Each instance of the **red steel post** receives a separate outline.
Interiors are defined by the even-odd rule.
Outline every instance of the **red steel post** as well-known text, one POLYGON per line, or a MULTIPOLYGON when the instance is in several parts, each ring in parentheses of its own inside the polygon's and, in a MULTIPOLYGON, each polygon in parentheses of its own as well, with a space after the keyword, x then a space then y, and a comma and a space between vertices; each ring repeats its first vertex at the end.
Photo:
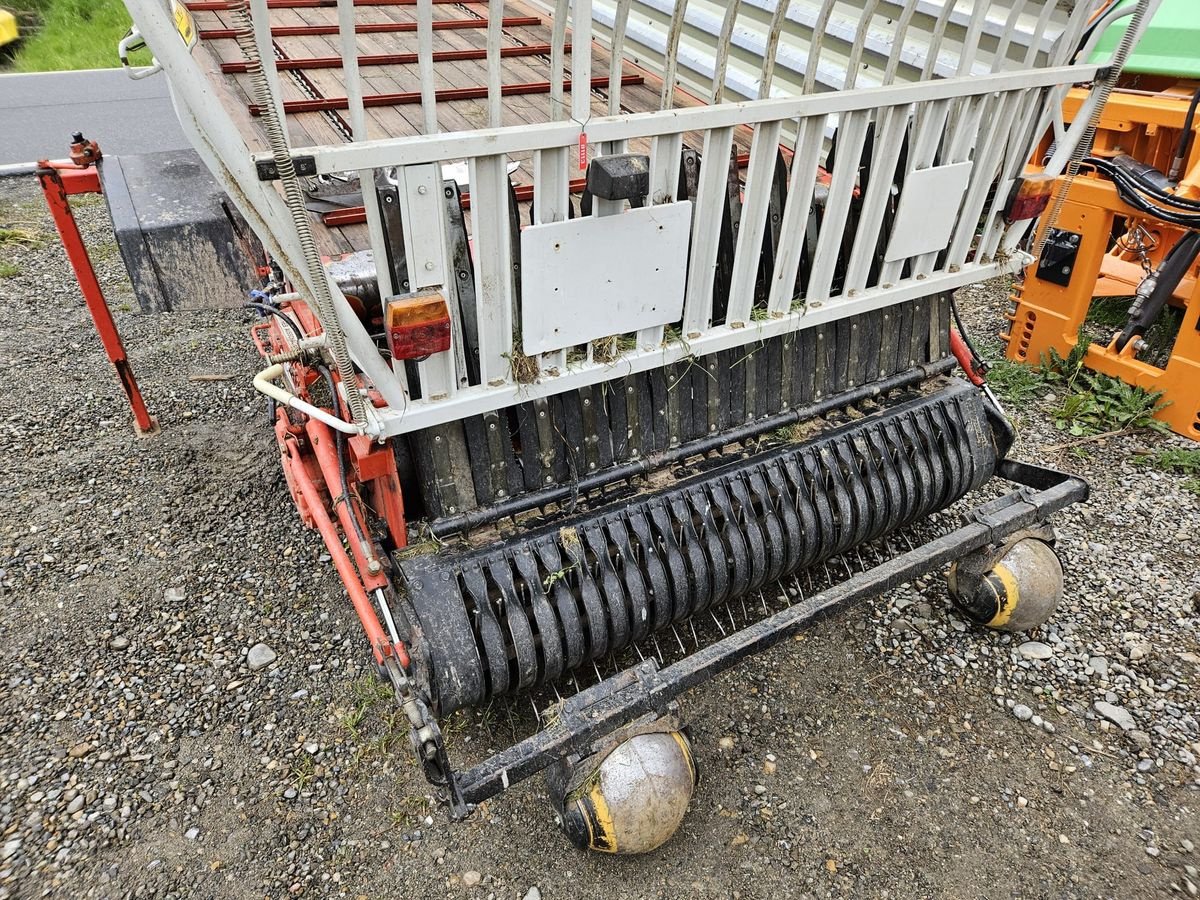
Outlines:
POLYGON ((86 304, 106 353, 115 368, 122 387, 127 397, 134 417, 136 430, 142 434, 155 433, 158 428, 156 420, 149 414, 134 376, 115 322, 106 301, 69 203, 68 194, 100 191, 99 177, 93 168, 66 169, 62 172, 46 161, 41 161, 37 173, 45 199, 52 216, 61 241, 74 271, 86 304), (69 188, 64 180, 71 182, 69 188))

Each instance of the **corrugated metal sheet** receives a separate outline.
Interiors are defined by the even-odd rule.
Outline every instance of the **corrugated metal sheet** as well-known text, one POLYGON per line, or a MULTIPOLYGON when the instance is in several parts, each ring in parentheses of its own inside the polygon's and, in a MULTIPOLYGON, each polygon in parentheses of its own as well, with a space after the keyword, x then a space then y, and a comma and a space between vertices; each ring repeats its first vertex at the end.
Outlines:
MULTIPOLYGON (((903 4, 889 0, 838 0, 830 16, 816 73, 816 90, 835 90, 845 85, 851 49, 865 9, 873 5, 877 8, 869 25, 861 64, 857 66, 856 87, 872 87, 881 84, 903 4)), ((1002 0, 990 3, 973 72, 989 72, 1015 3, 1020 8, 1006 56, 1014 62, 1024 57, 1046 3, 1052 7, 1038 57, 1048 51, 1068 18, 1059 0, 1002 0)), ((679 86, 705 100, 713 98, 713 80, 721 26, 728 4, 706 0, 688 0, 684 27, 677 56, 679 86)), ((763 58, 776 0, 742 0, 736 22, 725 83, 727 100, 757 99, 763 58)), ((821 0, 791 0, 781 38, 770 96, 801 95, 821 0)), ((668 28, 676 0, 632 0, 624 51, 627 59, 659 75, 663 74, 668 28)), ((918 0, 911 23, 904 35, 896 81, 917 81, 924 66, 937 20, 944 4, 939 0, 918 0)), ((958 0, 953 6, 937 56, 935 74, 948 77, 957 73, 960 50, 976 3, 988 0, 958 0)), ((607 42, 611 35, 616 3, 597 0, 592 4, 596 36, 607 42)), ((553 4, 542 1, 536 4, 551 13, 553 4)))

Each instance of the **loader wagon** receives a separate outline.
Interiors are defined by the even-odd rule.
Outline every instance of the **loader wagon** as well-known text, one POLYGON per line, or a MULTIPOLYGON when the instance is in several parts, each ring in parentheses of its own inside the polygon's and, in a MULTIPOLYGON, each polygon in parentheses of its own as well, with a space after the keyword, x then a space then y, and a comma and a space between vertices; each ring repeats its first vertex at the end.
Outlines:
MULTIPOLYGON (((849 605, 946 566, 956 604, 979 624, 1022 631, 1046 621, 1063 589, 1048 516, 1087 495, 1082 480, 1008 458, 1014 433, 958 323, 957 288, 1024 269, 1033 220, 1049 198, 1043 187, 1089 138, 1088 128, 1156 0, 1108 11, 1105 3, 1022 0, 797 0, 675 3, 488 0, 125 0, 136 27, 121 45, 126 56, 144 43, 167 78, 183 130, 254 235, 253 338, 265 362, 253 384, 266 397, 286 482, 303 522, 321 533, 378 666, 407 717, 415 756, 455 817, 540 772, 567 834, 577 845, 614 853, 657 848, 680 824, 698 778, 679 695, 849 605), (459 709, 532 704, 537 724, 510 746, 468 766, 453 759, 439 725, 459 709), (1045 173, 1026 173, 1031 151, 1050 132, 1062 150, 1045 173), (1126 28, 1111 58, 1091 62, 1097 35, 1115 21, 1126 28), (1085 90, 1076 122, 1061 121, 1062 98, 1076 86, 1085 90), (936 515, 971 494, 960 517, 936 515)), ((94 145, 77 135, 73 164, 43 164, 47 189, 106 165, 94 145)))

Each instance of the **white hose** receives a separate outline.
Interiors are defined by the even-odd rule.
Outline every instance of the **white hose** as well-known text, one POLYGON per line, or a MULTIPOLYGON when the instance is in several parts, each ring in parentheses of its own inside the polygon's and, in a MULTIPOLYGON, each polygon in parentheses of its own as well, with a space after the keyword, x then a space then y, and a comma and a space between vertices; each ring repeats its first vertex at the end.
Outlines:
POLYGON ((253 380, 253 385, 257 391, 281 404, 311 417, 343 433, 354 435, 365 434, 367 430, 364 425, 349 422, 332 415, 317 407, 301 399, 273 382, 283 376, 284 368, 282 364, 275 364, 260 372, 253 380))

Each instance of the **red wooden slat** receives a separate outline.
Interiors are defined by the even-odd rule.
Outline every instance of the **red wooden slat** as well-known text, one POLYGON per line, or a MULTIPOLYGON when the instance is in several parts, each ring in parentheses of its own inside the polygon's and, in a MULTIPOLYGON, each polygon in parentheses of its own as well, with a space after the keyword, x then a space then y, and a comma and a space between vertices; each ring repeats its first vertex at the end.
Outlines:
MULTIPOLYGON (((329 97, 284 102, 284 113, 300 113, 344 109, 348 109, 348 99, 344 97, 329 97)), ((423 102, 420 90, 396 93, 365 95, 362 100, 365 108, 417 104, 423 102)), ((436 92, 436 101, 441 102, 471 99, 487 99, 488 89, 485 85, 460 88, 444 89, 436 92)), ((549 93, 550 82, 529 82, 501 85, 501 95, 508 96, 549 93)), ((641 85, 645 81, 642 75, 631 74, 622 77, 622 85, 641 85)), ((591 85, 593 89, 608 87, 608 77, 597 77, 592 79, 591 85)), ((260 106, 251 103, 248 107, 251 116, 260 115, 260 106)), ((571 81, 564 80, 563 90, 571 90, 571 81)))
MULTIPOLYGON (((271 29, 271 37, 291 37, 339 34, 337 23, 324 24, 299 26, 278 26, 271 29)), ((417 22, 385 22, 381 23, 361 23, 356 25, 356 34, 393 33, 399 32, 416 33, 417 22)), ((488 21, 483 18, 438 20, 432 23, 433 30, 449 30, 482 29, 488 27, 488 21)), ((235 39, 237 32, 233 28, 202 29, 198 34, 202 40, 235 39)), ((501 25, 506 28, 537 26, 541 24, 541 19, 533 16, 505 17, 501 25)))
MULTIPOLYGON (((337 56, 278 60, 275 67, 280 70, 299 70, 339 68, 343 65, 343 57, 337 56)), ((418 53, 362 55, 358 60, 359 66, 409 65, 418 63, 418 53)), ((433 52, 433 62, 441 62, 486 59, 487 52, 486 47, 433 52)), ((524 46, 509 46, 501 48, 501 58, 549 55, 551 51, 550 44, 536 44, 524 46)), ((226 74, 241 74, 247 72, 247 65, 243 60, 221 63, 221 73, 226 74)), ((570 52, 569 43, 563 50, 570 52)))

